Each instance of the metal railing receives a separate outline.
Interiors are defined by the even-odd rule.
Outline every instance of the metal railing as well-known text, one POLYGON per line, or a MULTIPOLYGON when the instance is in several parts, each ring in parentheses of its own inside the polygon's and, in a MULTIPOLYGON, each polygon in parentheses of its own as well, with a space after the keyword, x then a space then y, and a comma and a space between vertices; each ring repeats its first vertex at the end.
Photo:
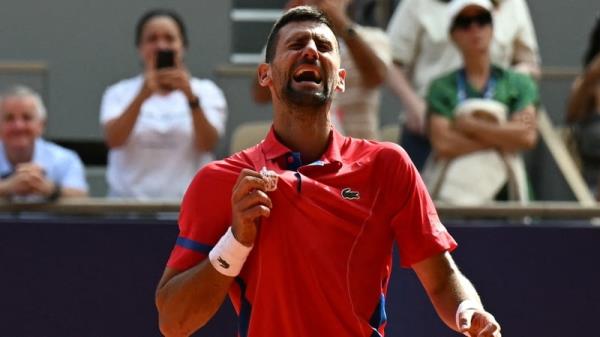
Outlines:
MULTIPOLYGON (((565 80, 570 81, 580 74, 581 69, 576 67, 556 66, 542 66, 542 73, 541 77, 542 81, 549 80, 565 80)), ((222 64, 216 67, 215 73, 220 76, 233 77, 252 76, 256 75, 256 64, 241 64, 231 63, 229 64, 222 64)))
MULTIPOLYGON (((151 215, 161 213, 178 213, 180 206, 179 202, 171 200, 153 201, 140 201, 129 199, 89 198, 74 199, 61 200, 53 203, 12 203, 4 201, 0 202, 0 213, 5 214, 34 213, 42 213, 68 215, 76 215, 97 216, 115 214, 130 214, 151 215)), ((576 202, 534 202, 524 205, 514 202, 496 202, 480 206, 457 206, 440 203, 436 204, 439 215, 443 218, 507 218, 530 217, 548 219, 585 219, 600 218, 600 204, 582 206, 576 202)))

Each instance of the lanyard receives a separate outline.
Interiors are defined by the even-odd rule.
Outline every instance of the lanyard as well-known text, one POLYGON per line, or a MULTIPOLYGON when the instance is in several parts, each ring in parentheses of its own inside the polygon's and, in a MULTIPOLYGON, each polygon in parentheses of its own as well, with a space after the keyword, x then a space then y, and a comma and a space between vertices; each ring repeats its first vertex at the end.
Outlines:
MULTIPOLYGON (((458 102, 460 103, 464 101, 468 98, 467 93, 467 85, 466 72, 463 67, 458 73, 457 82, 458 90, 457 94, 458 98, 458 102)), ((488 99, 492 99, 494 94, 496 84, 496 80, 494 76, 493 71, 490 71, 490 76, 484 88, 483 98, 488 99)))

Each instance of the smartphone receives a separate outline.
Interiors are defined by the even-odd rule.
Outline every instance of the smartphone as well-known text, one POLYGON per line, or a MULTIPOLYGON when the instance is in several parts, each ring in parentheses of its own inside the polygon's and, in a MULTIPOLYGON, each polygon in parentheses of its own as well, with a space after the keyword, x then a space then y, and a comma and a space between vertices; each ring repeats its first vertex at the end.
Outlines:
POLYGON ((174 67, 175 65, 175 54, 173 50, 160 50, 157 52, 156 63, 156 69, 160 69, 174 67))

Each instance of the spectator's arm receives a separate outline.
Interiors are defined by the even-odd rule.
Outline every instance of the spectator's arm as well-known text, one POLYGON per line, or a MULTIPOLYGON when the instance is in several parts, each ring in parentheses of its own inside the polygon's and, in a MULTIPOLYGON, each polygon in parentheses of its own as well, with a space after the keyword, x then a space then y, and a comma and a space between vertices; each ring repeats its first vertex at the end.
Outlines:
POLYGON ((432 146, 435 151, 437 156, 444 159, 452 159, 459 156, 482 150, 489 148, 489 145, 469 137, 453 128, 451 120, 443 116, 436 114, 432 114, 429 119, 429 133, 432 146))
POLYGON ((512 59, 513 68, 517 71, 529 75, 538 81, 541 76, 540 61, 540 57, 537 40, 533 24, 527 3, 523 0, 520 0, 515 2, 517 13, 521 18, 515 20, 522 23, 513 43, 513 61, 512 59))
MULTIPOLYGON (((356 30, 351 34, 347 28, 340 33, 349 50, 353 60, 361 74, 362 82, 367 88, 375 88, 383 84, 386 79, 388 71, 388 66, 385 62, 372 48, 361 34, 359 30, 356 30)), ((352 23, 348 22, 346 27, 349 27, 352 23)))
POLYGON ((217 114, 220 112, 208 111, 211 109, 224 109, 225 101, 219 90, 214 90, 207 86, 203 89, 193 89, 192 79, 182 62, 178 61, 177 67, 158 70, 156 73, 157 82, 163 87, 171 88, 175 90, 180 90, 185 96, 190 105, 194 134, 194 141, 196 149, 201 152, 211 152, 217 145, 219 138, 219 132, 209 119, 208 114, 217 114), (204 96, 202 90, 211 91, 204 96), (210 102, 203 102, 208 99, 210 102))
POLYGON ((423 25, 420 19, 421 16, 419 10, 421 4, 421 0, 402 0, 396 8, 390 20, 387 31, 391 44, 392 56, 395 64, 390 68, 388 78, 388 84, 393 93, 401 100, 406 112, 405 122, 408 129, 415 133, 424 133, 427 109, 425 101, 417 92, 409 80, 408 72, 413 66, 419 57, 420 43, 420 37, 424 34, 423 25))
POLYGON ((513 65, 512 69, 520 73, 531 76, 532 78, 536 80, 540 80, 542 73, 541 75, 541 70, 538 64, 534 64, 526 62, 521 62, 513 65))
POLYGON ((385 81, 387 74, 387 65, 373 49, 361 34, 359 30, 350 29, 354 24, 346 14, 346 10, 347 2, 335 0, 317 0, 317 6, 326 13, 328 17, 331 21, 338 37, 342 38, 346 44, 354 62, 360 72, 362 79, 364 85, 369 88, 374 88, 380 85, 385 81))
POLYGON ((218 143, 219 139, 219 134, 216 128, 211 124, 207 118, 203 109, 201 106, 197 106, 191 109, 193 123, 195 144, 197 149, 202 152, 212 152, 218 143))
POLYGON ((193 93, 189 93, 188 100, 192 101, 197 98, 199 102, 198 106, 191 109, 192 118, 194 130, 194 137, 197 150, 205 152, 213 151, 217 145, 220 138, 225 132, 225 127, 227 116, 227 104, 225 96, 219 87, 211 81, 207 81, 198 82, 194 79, 192 82, 193 93))
POLYGON ((401 101, 406 110, 406 126, 413 132, 421 134, 424 132, 425 121, 426 103, 424 99, 418 95, 410 83, 407 76, 405 67, 398 63, 394 62, 394 65, 389 69, 388 84, 390 88, 401 101))
POLYGON ((125 109, 123 113, 118 116, 107 121, 104 125, 105 142, 109 148, 116 148, 125 144, 134 127, 140 112, 141 107, 145 100, 152 95, 152 90, 147 86, 145 82, 140 91, 129 105, 125 109))
POLYGON ((581 76, 577 78, 573 85, 572 91, 568 101, 566 121, 572 124, 585 118, 587 114, 593 110, 595 91, 600 80, 600 55, 597 55, 592 61, 581 76))
POLYGON ((597 185, 596 190, 596 201, 599 201, 600 203, 600 177, 598 177, 597 185))
POLYGON ((510 120, 503 124, 499 124, 486 121, 470 116, 461 116, 456 118, 454 125, 456 130, 468 136, 492 147, 500 149, 507 152, 515 152, 532 148, 537 143, 537 132, 536 113, 533 105, 529 105, 517 113, 514 113, 510 120))
POLYGON ((497 149, 507 152, 517 152, 522 150, 531 149, 537 143, 537 128, 536 109, 535 105, 539 99, 537 87, 534 81, 527 76, 516 74, 513 76, 509 77, 510 85, 516 96, 512 97, 508 105, 509 111, 514 111, 509 120, 504 123, 491 122, 477 118, 472 115, 462 116, 456 118, 454 124, 455 128, 466 135, 480 141, 497 149))
POLYGON ((47 178, 42 167, 34 163, 30 163, 17 164, 15 172, 11 177, 1 182, 0 187, 0 194, 5 196, 11 194, 23 195, 32 194, 38 194, 48 198, 77 197, 87 196, 87 192, 85 186, 81 188, 73 186, 67 186, 63 187, 62 183, 57 183, 47 178))

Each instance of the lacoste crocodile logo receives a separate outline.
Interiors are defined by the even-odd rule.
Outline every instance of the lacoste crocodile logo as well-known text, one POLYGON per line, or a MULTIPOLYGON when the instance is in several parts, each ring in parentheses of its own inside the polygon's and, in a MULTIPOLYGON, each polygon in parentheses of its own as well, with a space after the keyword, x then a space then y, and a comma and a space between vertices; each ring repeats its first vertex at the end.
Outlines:
POLYGON ((219 256, 217 260, 220 266, 224 268, 224 269, 228 269, 230 266, 230 264, 221 257, 219 256))
POLYGON ((341 192, 341 196, 345 199, 349 200, 353 200, 360 199, 360 195, 358 191, 353 191, 349 188, 343 188, 341 192))

